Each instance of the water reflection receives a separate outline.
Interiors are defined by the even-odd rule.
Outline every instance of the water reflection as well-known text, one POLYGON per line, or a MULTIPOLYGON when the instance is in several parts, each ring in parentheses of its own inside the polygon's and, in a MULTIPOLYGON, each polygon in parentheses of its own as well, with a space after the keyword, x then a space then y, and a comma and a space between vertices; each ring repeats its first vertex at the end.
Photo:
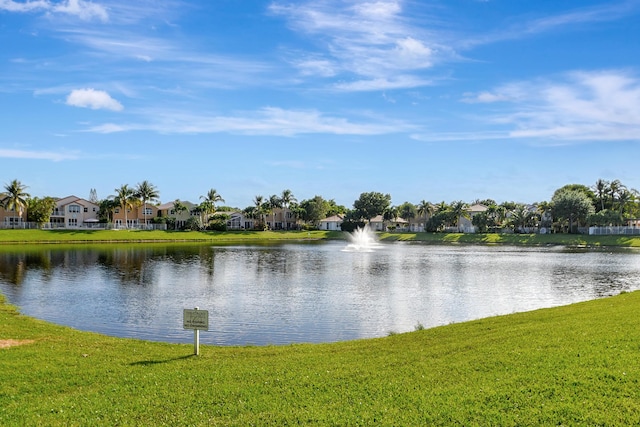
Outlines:
POLYGON ((114 335, 175 342, 191 342, 191 332, 182 330, 182 309, 196 306, 209 310, 210 331, 201 333, 201 342, 216 344, 275 344, 295 342, 325 342, 378 336, 411 330, 418 322, 427 327, 478 318, 576 302, 640 288, 640 253, 632 251, 570 251, 553 248, 526 248, 470 246, 435 246, 406 243, 384 244, 370 252, 342 251, 344 243, 216 247, 188 244, 124 246, 114 245, 76 247, 72 249, 41 247, 27 249, 3 248, 0 254, 0 291, 26 314, 75 327, 114 335))

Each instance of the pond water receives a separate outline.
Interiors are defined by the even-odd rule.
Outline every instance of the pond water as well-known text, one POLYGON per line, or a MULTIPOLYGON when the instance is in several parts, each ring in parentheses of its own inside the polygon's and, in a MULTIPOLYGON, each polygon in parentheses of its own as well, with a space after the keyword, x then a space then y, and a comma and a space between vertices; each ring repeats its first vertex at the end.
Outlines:
POLYGON ((25 314, 74 328, 117 336, 169 342, 193 342, 193 331, 183 329, 183 309, 197 307, 209 311, 209 330, 200 333, 201 343, 221 345, 259 345, 304 342, 328 342, 385 336, 392 332, 412 331, 419 325, 427 327, 572 303, 640 289, 640 253, 636 251, 570 250, 555 247, 535 248, 496 246, 459 246, 400 243, 381 244, 371 251, 345 251, 345 241, 254 246, 220 246, 185 244, 76 247, 69 249, 43 247, 0 251, 0 291, 25 314))

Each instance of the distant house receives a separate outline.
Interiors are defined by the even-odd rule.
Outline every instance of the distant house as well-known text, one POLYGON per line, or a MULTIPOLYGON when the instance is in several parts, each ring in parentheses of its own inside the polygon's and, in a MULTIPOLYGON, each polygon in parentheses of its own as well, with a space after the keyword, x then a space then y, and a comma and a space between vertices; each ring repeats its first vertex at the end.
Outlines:
POLYGON ((156 207, 156 216, 161 217, 173 218, 176 222, 176 228, 183 228, 190 217, 198 215, 196 208, 197 205, 187 201, 179 201, 187 208, 185 211, 177 212, 175 208, 175 202, 170 202, 160 205, 156 207))
POLYGON ((459 220, 459 231, 466 233, 475 233, 475 228, 472 223, 473 216, 483 212, 487 211, 488 207, 482 204, 475 204, 468 207, 466 211, 467 211, 468 218, 461 216, 459 220))
POLYGON ((319 230, 336 231, 341 231, 341 225, 344 219, 344 217, 340 215, 335 215, 321 220, 319 224, 319 230))
POLYGON ((23 209, 22 212, 18 212, 13 209, 8 210, 1 206, 0 207, 0 221, 2 228, 10 228, 14 227, 19 226, 25 222, 27 216, 26 209, 23 209))
POLYGON ((385 221, 383 215, 377 215, 369 221, 369 226, 371 230, 376 231, 386 231, 391 228, 398 231, 404 231, 408 230, 409 226, 409 222, 406 220, 400 217, 395 218, 392 220, 385 221))
POLYGON ((56 205, 51 214, 50 221, 52 227, 66 228, 89 227, 99 222, 98 218, 99 206, 95 203, 72 195, 67 197, 56 199, 56 205))

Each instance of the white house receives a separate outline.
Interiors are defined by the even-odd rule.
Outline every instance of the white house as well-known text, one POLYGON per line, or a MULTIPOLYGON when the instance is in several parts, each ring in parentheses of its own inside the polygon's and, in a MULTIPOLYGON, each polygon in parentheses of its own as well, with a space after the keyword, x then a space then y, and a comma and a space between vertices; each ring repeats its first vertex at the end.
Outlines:
POLYGON ((319 228, 320 230, 335 231, 341 231, 341 225, 343 221, 343 216, 339 215, 335 215, 324 219, 320 221, 319 228))

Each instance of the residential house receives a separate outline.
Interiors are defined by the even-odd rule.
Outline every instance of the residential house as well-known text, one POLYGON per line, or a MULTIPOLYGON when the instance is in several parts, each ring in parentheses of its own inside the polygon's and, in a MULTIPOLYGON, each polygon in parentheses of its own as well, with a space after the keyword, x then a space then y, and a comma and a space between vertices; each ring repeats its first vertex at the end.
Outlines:
POLYGON ((158 206, 147 204, 146 207, 142 205, 138 205, 127 208, 125 213, 121 206, 115 207, 113 215, 113 222, 115 226, 119 228, 123 227, 130 228, 139 228, 142 226, 143 228, 152 223, 153 218, 158 216, 158 206))
POLYGON ((483 212, 487 211, 488 207, 484 205, 480 204, 473 204, 466 209, 468 217, 461 216, 459 219, 459 231, 465 233, 475 233, 475 228, 472 223, 473 216, 483 212))
POLYGON ((398 231, 403 231, 407 230, 409 226, 409 222, 402 218, 398 217, 393 219, 389 221, 385 221, 383 215, 378 215, 369 221, 369 226, 371 230, 376 231, 386 231, 392 229, 398 231))
POLYGON ((21 211, 23 212, 18 212, 13 209, 9 210, 4 208, 5 207, 0 206, 0 223, 2 228, 11 228, 19 226, 25 222, 27 217, 26 208, 21 211))
POLYGON ((160 205, 156 207, 156 216, 161 217, 173 218, 176 222, 176 228, 180 229, 184 227, 186 223, 191 217, 199 215, 196 208, 198 206, 188 201, 180 201, 187 209, 184 211, 176 212, 175 207, 175 202, 170 202, 160 205))
POLYGON ((319 230, 336 231, 341 231, 341 225, 344 219, 344 217, 340 215, 335 215, 321 220, 319 224, 319 230))
POLYGON ((284 208, 275 208, 268 214, 264 216, 265 222, 268 228, 272 230, 289 230, 298 229, 297 220, 289 208, 286 210, 286 214, 284 208))
POLYGON ((90 227, 99 222, 98 218, 99 206, 95 203, 72 195, 66 197, 57 199, 55 208, 53 210, 50 219, 51 227, 69 228, 82 227, 90 227))

